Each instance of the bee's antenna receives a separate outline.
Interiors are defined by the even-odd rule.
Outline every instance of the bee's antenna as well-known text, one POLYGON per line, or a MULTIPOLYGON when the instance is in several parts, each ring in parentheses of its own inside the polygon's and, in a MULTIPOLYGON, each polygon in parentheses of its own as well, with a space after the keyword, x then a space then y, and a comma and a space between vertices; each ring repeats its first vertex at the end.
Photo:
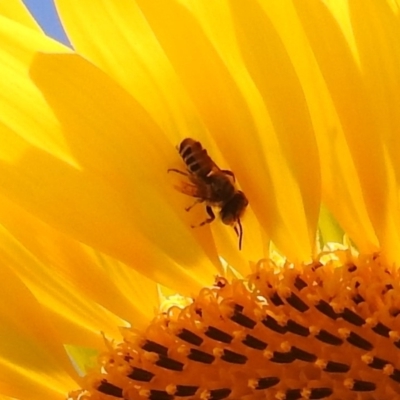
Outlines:
POLYGON ((242 247, 242 243, 243 231, 242 226, 239 218, 237 221, 239 228, 238 230, 236 226, 234 228, 235 232, 239 238, 239 249, 240 251, 242 247))

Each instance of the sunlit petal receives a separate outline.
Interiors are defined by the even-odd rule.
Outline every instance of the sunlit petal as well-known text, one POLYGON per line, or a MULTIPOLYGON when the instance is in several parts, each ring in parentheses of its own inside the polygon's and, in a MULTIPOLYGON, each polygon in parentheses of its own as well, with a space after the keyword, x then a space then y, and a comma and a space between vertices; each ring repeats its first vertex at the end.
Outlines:
POLYGON ((38 24, 33 17, 26 8, 22 0, 12 0, 10 1, 4 1, 0 2, 0 15, 11 19, 26 26, 27 27, 42 33, 42 30, 38 24))
MULTIPOLYGON (((198 22, 178 3, 169 3, 167 8, 161 13, 158 5, 154 4, 154 14, 149 1, 140 5, 145 15, 174 68, 180 72, 180 76, 195 102, 233 171, 247 172, 246 177, 242 176, 242 181, 264 182, 251 199, 251 203, 265 223, 269 223, 273 238, 283 246, 288 234, 292 233, 295 241, 302 237, 309 237, 309 244, 300 243, 296 251, 311 256, 313 244, 312 231, 316 223, 317 213, 319 180, 316 165, 318 158, 309 153, 315 152, 315 144, 306 141, 306 136, 311 140, 309 122, 305 122, 306 126, 301 127, 303 140, 292 144, 281 135, 281 142, 276 138, 273 124, 278 122, 266 120, 267 111, 253 82, 241 63, 237 63, 238 45, 229 41, 226 32, 230 32, 219 23, 230 19, 219 17, 219 13, 212 12, 214 5, 205 9, 192 10, 201 21, 203 17, 214 15, 214 19, 207 19, 216 26, 202 26, 201 29, 221 29, 217 32, 223 35, 215 43, 227 45, 213 49, 207 41, 207 37, 197 28, 198 22), (296 179, 311 173, 315 175, 315 184, 312 192, 297 188, 296 179), (193 45, 185 41, 183 31, 191 35, 196 34, 208 53, 199 60, 200 54, 193 45), (292 162, 299 168, 285 169, 287 155, 283 156, 281 146, 292 146, 297 151, 291 151, 292 162), (276 214, 281 218, 287 218, 286 225, 291 224, 298 227, 299 231, 276 228, 282 224, 271 218, 276 214), (300 157, 299 142, 308 153, 310 165, 300 157), (243 138, 240 144, 243 149, 243 160, 236 154, 237 140, 243 138), (248 135, 260 135, 258 147, 253 139, 250 143, 244 140, 248 135), (302 196, 306 196, 306 206, 308 222, 304 221, 304 213, 302 203, 302 196), (270 177, 263 160, 266 156, 274 175, 270 177), (162 14, 169 13, 169 17, 159 21, 155 18, 156 12, 162 14), (225 61, 232 60, 229 71, 221 64, 221 56, 225 61), (208 95, 197 90, 211 86, 214 90, 208 95), (298 210, 292 212, 294 203, 286 201, 297 197, 298 210), (180 53, 191 61, 191 65, 182 65, 183 58, 179 57, 180 53), (243 97, 252 105, 253 109, 247 110, 243 97), (247 154, 252 154, 253 158, 244 160, 247 154), (194 54, 190 57, 186 56, 189 51, 194 54), (230 115, 230 110, 235 110, 235 115, 230 115), (190 26, 183 26, 185 19, 190 26), (212 117, 218 111, 218 119, 212 117), (163 22, 171 25, 162 27, 163 22), (211 69, 207 71, 206 61, 211 69), (201 64, 201 71, 195 66, 201 64), (219 64, 220 73, 215 69, 219 64), (183 32, 177 32, 178 26, 183 32), (241 110, 241 114, 237 114, 237 110, 241 110), (219 120, 223 125, 217 125, 219 120), (174 23, 179 19, 180 24, 174 23), (278 197, 278 201, 271 201, 278 197), (182 49, 177 52, 173 49, 182 49)), ((118 42, 124 45, 136 43, 134 38, 150 32, 147 24, 128 24, 121 22, 127 18, 126 9, 121 5, 101 8, 102 19, 96 21, 99 31, 98 36, 84 18, 79 17, 87 14, 88 8, 93 7, 91 2, 75 4, 59 1, 59 8, 66 27, 85 53, 104 69, 115 76, 122 62, 113 62, 118 68, 105 66, 104 60, 111 61, 112 57, 99 57, 93 48, 104 51, 105 47, 99 44, 111 39, 101 36, 105 30, 100 28, 107 23, 108 28, 122 35, 126 40, 118 42), (91 35, 84 35, 83 31, 90 31, 91 35), (138 31, 140 26, 146 32, 138 31)), ((129 50, 119 46, 114 46, 113 55, 116 59, 129 50)), ((144 65, 157 65, 152 58, 143 61, 144 65)), ((143 19, 139 10, 135 8, 136 18, 143 19)), ((283 130, 291 133, 292 127, 288 124, 283 130)), ((166 87, 167 92, 172 93, 161 81, 161 88, 166 87)), ((257 68, 264 68, 258 60, 257 68)), ((140 77, 133 70, 131 76, 140 77)), ((270 74, 271 82, 277 78, 270 74)), ((139 51, 135 49, 127 54, 132 54, 139 51)), ((154 77, 161 72, 158 68, 154 77)), ((127 84, 120 78, 116 78, 121 82, 127 84)), ((282 109, 282 116, 287 112, 282 109)), ((146 48, 146 56, 150 54, 146 48)), ((146 90, 151 90, 148 84, 146 90)), ((150 38, 154 40, 152 32, 150 38)), ((307 114, 303 113, 307 121, 307 114)))
MULTIPOLYGON (((392 240, 397 241, 397 232, 390 215, 382 216, 382 210, 391 210, 394 181, 387 168, 387 159, 383 145, 380 129, 374 117, 373 104, 369 101, 361 73, 363 66, 358 64, 358 55, 351 46, 347 45, 346 38, 346 30, 341 30, 340 26, 323 3, 315 3, 314 7, 309 7, 304 3, 296 2, 296 8, 309 41, 328 88, 353 159, 354 165, 360 180, 364 201, 370 218, 379 240, 384 243, 389 231, 392 240), (385 196, 376 195, 385 192, 385 196), (318 18, 314 17, 318 12, 318 18)), ((337 18, 344 18, 346 10, 342 9, 337 18)), ((387 254, 393 261, 397 256, 387 254)))
POLYGON ((60 396, 63 390, 68 390, 68 386, 75 385, 72 377, 76 376, 69 359, 66 354, 61 341, 56 331, 49 322, 41 306, 34 297, 4 263, 0 271, 0 277, 3 287, 2 291, 3 299, 0 305, 0 328, 1 332, 0 351, 0 392, 7 395, 28 399, 33 387, 37 388, 34 393, 32 398, 39 399, 39 395, 60 396), (3 301, 7 297, 7 302, 3 301))
MULTIPOLYGON (((182 211, 178 216, 173 187, 166 180, 166 168, 175 151, 167 140, 150 141, 151 135, 160 135, 159 130, 141 107, 122 90, 111 82, 105 76, 78 57, 41 55, 36 58, 31 73, 62 124, 56 121, 40 93, 28 80, 24 81, 26 86, 10 87, 10 82, 16 78, 22 65, 10 66, 10 61, 3 66, 3 72, 10 78, 1 82, 6 86, 2 92, 3 102, 8 112, 3 113, 5 142, 1 149, 2 191, 18 203, 39 215, 52 224, 71 233, 104 251, 125 261, 151 276, 152 272, 147 267, 149 258, 152 265, 161 264, 165 266, 165 278, 157 278, 167 286, 180 285, 180 289, 187 288, 185 281, 195 286, 213 270, 218 261, 215 251, 209 246, 209 253, 215 263, 207 262, 204 253, 196 242, 197 231, 190 231, 182 219, 182 211), (14 121, 26 121, 28 115, 35 119, 35 124, 38 134, 34 136, 31 122, 29 130, 14 121), (196 279, 178 266, 177 262, 191 268, 197 268, 196 279), (182 278, 178 282, 167 272, 168 268, 182 273, 182 278), (159 234, 170 226, 174 226, 176 234, 164 236, 159 234), (154 256, 151 246, 157 243, 167 254, 159 252, 154 256), (26 102, 26 107, 21 107, 23 97, 37 105, 35 111, 26 102), (52 80, 57 79, 64 88, 62 94, 52 80), (101 88, 102 95, 92 99, 92 93, 101 88), (107 145, 109 138, 118 138, 112 146, 107 145), (163 219, 157 218, 157 210, 163 210, 163 219), (142 234, 137 230, 138 225, 143 228, 142 234), (19 104, 19 108, 12 108, 11 104, 19 104), (198 259, 204 260, 200 269, 198 259), (186 241, 192 245, 181 246, 186 241), (64 142, 59 142, 62 133, 64 142), (146 170, 139 167, 147 164, 146 170), (132 125, 136 129, 132 135, 132 125)), ((22 50, 13 64, 32 56, 33 52, 21 43, 22 50)), ((8 36, 10 43, 14 40, 8 36)), ((13 45, 19 45, 17 40, 13 45)))
MULTIPOLYGON (((292 1, 273 2, 263 1, 262 6, 270 18, 273 25, 277 30, 299 78, 306 97, 308 106, 320 152, 323 156, 319 158, 321 170, 322 195, 324 200, 344 228, 349 234, 360 249, 364 249, 367 253, 377 248, 377 240, 367 213, 359 181, 345 136, 330 95, 320 71, 292 1)), ((301 7, 305 6, 305 3, 294 3, 301 7)), ((305 158, 309 155, 305 153, 305 158)))
MULTIPOLYGON (((82 312, 81 320, 91 314, 91 320, 99 320, 97 326, 93 326, 93 331, 106 331, 104 327, 122 324, 116 321, 107 323, 110 315, 101 316, 103 310, 89 309, 85 310, 86 295, 102 306, 127 321, 135 315, 135 323, 141 324, 139 316, 151 313, 156 306, 156 283, 148 281, 146 285, 138 281, 147 279, 130 270, 124 274, 127 280, 130 273, 137 279, 137 292, 146 287, 148 294, 146 301, 147 307, 138 306, 139 302, 145 299, 142 293, 135 293, 133 286, 128 297, 123 297, 119 282, 116 287, 110 274, 118 276, 116 262, 53 229, 0 196, 0 216, 2 223, 8 230, 0 229, 0 235, 3 245, 3 257, 13 261, 16 271, 25 279, 30 282, 31 291, 33 286, 38 297, 46 296, 57 297, 50 302, 45 301, 46 304, 56 302, 52 309, 65 316, 69 315, 66 310, 60 311, 66 303, 68 309, 82 312), (71 304, 74 300, 79 304, 71 304), (40 296, 37 291, 43 292, 40 296)), ((69 319, 76 321, 80 319, 75 316, 69 319)))
MULTIPOLYGON (((310 257, 312 252, 312 244, 298 243, 300 237, 305 238, 309 237, 302 206, 302 197, 296 181, 284 159, 282 144, 277 141, 272 121, 267 117, 268 111, 248 75, 240 67, 230 70, 222 56, 228 58, 229 53, 225 55, 223 49, 215 48, 203 28, 190 10, 185 5, 172 1, 168 5, 150 2, 138 2, 168 57, 181 79, 226 158, 238 176, 238 180, 249 195, 252 207, 272 238, 289 257, 310 257), (290 230, 284 220, 287 216, 294 224, 290 230), (292 244, 290 249, 284 246, 290 236, 292 244), (185 39, 186 35, 190 36, 197 46, 185 39), (258 191, 250 192, 256 186, 258 191), (280 176, 275 175, 279 168, 280 176), (239 147, 241 152, 236 152, 239 147)), ((313 207, 316 212, 315 198, 312 198, 313 207)), ((220 23, 216 16, 211 22, 220 23)), ((315 218, 310 213, 310 220, 315 222, 315 218)))
POLYGON ((400 392, 396 348, 400 348, 399 312, 400 213, 398 204, 400 99, 400 6, 398 0, 373 1, 259 0, 184 1, 124 0, 117 2, 55 0, 73 47, 69 49, 44 36, 26 14, 22 1, 0 7, 0 123, 0 279, 4 286, 0 314, 0 396, 19 398, 58 398, 72 388, 68 398, 76 400, 132 399, 167 400, 189 396, 206 400, 273 398, 396 399, 400 392))
MULTIPOLYGON (((366 95, 374 120, 377 140, 383 141, 382 156, 382 164, 386 171, 386 175, 381 187, 376 187, 375 190, 381 190, 384 198, 384 204, 378 199, 377 192, 369 192, 370 212, 379 239, 383 250, 391 261, 400 262, 398 251, 400 240, 400 218, 398 202, 398 184, 400 169, 399 155, 400 147, 400 117, 398 111, 400 107, 400 81, 399 77, 400 61, 400 48, 397 42, 400 32, 399 7, 390 8, 390 2, 376 2, 370 1, 355 1, 349 3, 349 17, 353 31, 354 39, 357 45, 361 71, 366 91, 366 95), (387 211, 382 214, 382 205, 387 211), (359 15, 362 9, 363 16, 359 15), (364 33, 368 31, 368 36, 364 33)), ((370 171, 375 168, 375 164, 369 165, 370 171)), ((366 167, 363 173, 368 173, 366 167)), ((366 159, 365 164, 371 162, 366 159)))
POLYGON ((134 98, 138 100, 170 138, 172 144, 176 144, 186 136, 199 136, 205 128, 198 117, 190 100, 177 75, 163 51, 141 10, 134 1, 126 0, 115 2, 99 2, 95 0, 89 0, 84 2, 77 0, 55 0, 64 27, 75 49, 89 59, 124 87, 134 98), (86 15, 96 15, 96 18, 89 21, 86 15))
MULTIPOLYGON (((259 129, 255 134, 259 136, 262 158, 266 162, 272 180, 269 194, 265 193, 264 203, 271 198, 277 199, 272 204, 269 214, 278 214, 282 221, 276 224, 281 226, 284 219, 288 218, 284 224, 291 225, 293 251, 298 251, 304 257, 312 252, 316 219, 319 203, 319 168, 315 142, 303 94, 291 62, 274 27, 262 9, 254 2, 248 2, 245 7, 239 2, 230 2, 224 6, 208 3, 194 6, 192 10, 200 22, 235 78, 248 103, 255 107, 251 111, 259 129), (299 237, 308 238, 308 243, 300 242, 296 243, 299 237), (281 167, 288 164, 288 170, 281 167), (242 58, 247 69, 243 68, 242 58), (264 51, 253 51, 258 48, 264 51), (273 65, 280 65, 278 69, 273 65), (269 113, 269 120, 265 118, 269 113)), ((288 231, 276 232, 276 227, 272 222, 272 238, 282 246, 282 242, 288 241, 288 231)), ((258 168, 252 168, 253 174, 258 180, 257 193, 267 179, 258 168)), ((264 216, 266 221, 270 220, 271 216, 264 216)), ((258 153, 249 151, 245 154, 258 153)))

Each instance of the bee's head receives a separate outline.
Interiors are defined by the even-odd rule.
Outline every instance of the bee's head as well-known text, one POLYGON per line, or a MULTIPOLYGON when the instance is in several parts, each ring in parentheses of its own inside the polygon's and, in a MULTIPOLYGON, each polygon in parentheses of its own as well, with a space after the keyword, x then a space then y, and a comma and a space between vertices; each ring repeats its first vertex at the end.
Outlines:
POLYGON ((227 225, 234 225, 237 223, 244 212, 248 204, 248 200, 242 191, 237 191, 231 198, 222 208, 220 212, 220 216, 223 223, 227 225))
POLYGON ((232 197, 222 208, 220 212, 221 219, 224 224, 233 226, 235 231, 239 238, 239 250, 241 250, 242 242, 243 231, 241 223, 240 218, 243 214, 248 204, 248 200, 242 191, 237 191, 232 197))

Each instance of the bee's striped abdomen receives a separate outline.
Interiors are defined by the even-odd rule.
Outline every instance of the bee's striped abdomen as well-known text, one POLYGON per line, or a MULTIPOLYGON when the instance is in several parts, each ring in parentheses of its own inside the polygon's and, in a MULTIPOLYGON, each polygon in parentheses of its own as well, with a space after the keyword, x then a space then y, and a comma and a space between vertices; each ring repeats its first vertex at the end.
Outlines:
POLYGON ((179 152, 189 171, 193 174, 199 177, 204 178, 208 176, 211 172, 214 166, 214 164, 207 152, 198 141, 196 141, 190 138, 185 138, 181 143, 179 147, 179 152))

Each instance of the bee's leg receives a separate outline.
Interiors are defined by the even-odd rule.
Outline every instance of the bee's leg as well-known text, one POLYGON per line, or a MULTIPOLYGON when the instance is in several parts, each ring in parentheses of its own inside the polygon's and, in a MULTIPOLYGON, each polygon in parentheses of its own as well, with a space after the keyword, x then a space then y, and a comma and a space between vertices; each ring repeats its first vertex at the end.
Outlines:
POLYGON ((239 238, 239 250, 241 250, 242 244, 243 231, 242 226, 240 220, 239 218, 237 227, 235 224, 234 229, 234 230, 237 235, 239 238), (239 230, 238 228, 239 226, 239 230))
POLYGON ((192 228, 199 227, 203 226, 212 222, 215 218, 214 212, 213 211, 211 207, 212 206, 206 206, 206 211, 209 216, 206 220, 202 222, 198 225, 193 225, 191 226, 192 228))
POLYGON ((223 171, 223 173, 232 177, 234 182, 235 182, 235 176, 233 172, 229 170, 221 170, 222 173, 223 171))
POLYGON ((209 216, 209 218, 208 218, 199 225, 202 226, 206 224, 211 223, 215 218, 215 216, 211 206, 206 206, 206 211, 209 216))
POLYGON ((188 173, 177 169, 171 168, 166 171, 168 172, 175 172, 185 176, 189 176, 189 174, 188 173))
POLYGON ((201 199, 197 199, 193 204, 185 208, 185 211, 189 211, 196 205, 203 202, 203 200, 201 199))

